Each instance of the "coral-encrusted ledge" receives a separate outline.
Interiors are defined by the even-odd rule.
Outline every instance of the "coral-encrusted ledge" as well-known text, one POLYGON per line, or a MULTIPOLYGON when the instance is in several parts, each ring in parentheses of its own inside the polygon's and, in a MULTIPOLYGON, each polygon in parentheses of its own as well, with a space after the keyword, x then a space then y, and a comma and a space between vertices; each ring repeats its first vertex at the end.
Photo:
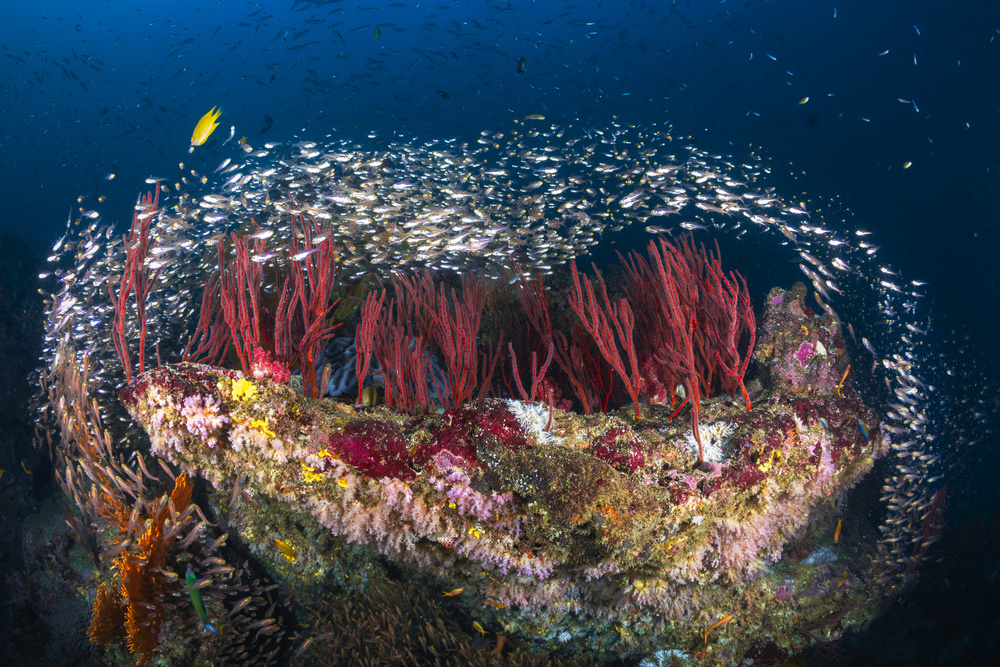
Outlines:
MULTIPOLYGON (((729 599, 778 560, 787 541, 803 533, 816 507, 829 506, 868 471, 888 446, 874 415, 848 387, 835 391, 839 365, 846 365, 835 324, 802 310, 801 292, 771 294, 768 318, 783 325, 764 333, 760 376, 779 391, 758 390, 750 412, 742 400, 718 399, 703 403, 701 416, 706 463, 699 467, 688 419, 669 421, 670 406, 646 406, 638 424, 628 416, 580 415, 509 400, 486 399, 435 414, 414 417, 380 408, 358 410, 329 400, 308 400, 285 385, 249 378, 238 372, 191 364, 161 367, 140 377, 122 392, 122 401, 150 436, 152 451, 223 490, 244 483, 251 500, 309 515, 336 535, 373 548, 401 565, 454 581, 470 604, 552 611, 612 619, 622 615, 651 614, 662 619, 692 618, 714 600, 729 599)), ((295 540, 285 535, 277 548, 259 544, 259 553, 294 561, 295 540)))

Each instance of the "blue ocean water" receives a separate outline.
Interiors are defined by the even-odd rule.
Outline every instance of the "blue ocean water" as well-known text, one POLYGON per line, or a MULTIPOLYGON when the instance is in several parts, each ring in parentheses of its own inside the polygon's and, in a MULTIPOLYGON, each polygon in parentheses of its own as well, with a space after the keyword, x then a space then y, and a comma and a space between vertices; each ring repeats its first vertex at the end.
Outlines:
POLYGON ((41 253, 56 239, 78 195, 109 197, 106 209, 124 220, 146 176, 174 177, 181 161, 190 169, 216 165, 212 149, 231 125, 253 142, 332 136, 377 141, 395 137, 468 139, 483 130, 498 131, 531 113, 601 128, 615 118, 627 124, 669 124, 709 152, 742 154, 754 150, 772 160, 774 185, 800 191, 803 198, 839 199, 885 239, 886 253, 897 255, 914 274, 931 278, 930 294, 951 319, 968 321, 972 329, 997 341, 980 301, 995 302, 997 235, 990 230, 997 194, 993 174, 1000 137, 996 131, 997 8, 993 3, 825 2, 603 2, 339 2, 13 3, 6 8, 0 59, 3 96, 0 165, 0 220, 41 253), (205 151, 187 155, 190 132, 198 118, 214 105, 223 105, 222 128, 205 151))
MULTIPOLYGON (((211 172, 227 154, 221 147, 231 127, 249 142, 346 139, 377 151, 385 142, 471 141, 483 131, 502 132, 531 115, 600 130, 615 122, 665 130, 714 155, 759 156, 769 171, 763 183, 810 208, 833 201, 844 216, 831 224, 870 231, 887 269, 927 283, 925 297, 937 331, 936 353, 959 370, 948 403, 965 448, 952 452, 958 508, 973 516, 998 505, 983 473, 998 461, 990 430, 995 349, 1000 343, 997 313, 1000 237, 997 230, 1000 85, 1000 7, 994 2, 770 2, 468 1, 220 2, 55 2, 7 4, 0 35, 0 229, 22 237, 43 258, 79 210, 95 209, 125 227, 148 177, 175 179, 184 171, 211 172), (219 128, 205 144, 189 154, 190 135, 199 118, 217 104, 223 108, 219 128)), ((768 268, 767 257, 741 257, 741 271, 768 268)), ((615 240, 621 245, 645 243, 638 228, 615 240)))

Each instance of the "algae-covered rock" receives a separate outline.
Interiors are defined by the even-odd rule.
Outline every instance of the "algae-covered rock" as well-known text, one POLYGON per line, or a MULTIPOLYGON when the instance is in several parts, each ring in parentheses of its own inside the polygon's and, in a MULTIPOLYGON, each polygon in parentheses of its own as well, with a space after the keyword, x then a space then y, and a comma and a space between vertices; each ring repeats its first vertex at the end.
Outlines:
MULTIPOLYGON (((874 414, 848 385, 837 384, 847 363, 837 323, 804 309, 803 290, 770 294, 756 376, 764 381, 753 397, 753 407, 725 396, 702 402, 700 431, 707 459, 701 466, 687 419, 672 419, 670 405, 645 406, 637 423, 629 412, 583 416, 538 403, 484 398, 452 409, 414 416, 379 408, 360 408, 303 397, 284 384, 197 364, 165 365, 138 378, 122 394, 123 403, 149 435, 153 453, 208 481, 215 489, 216 510, 278 579, 294 583, 305 601, 319 599, 327 589, 344 586, 354 567, 375 577, 377 555, 407 570, 414 580, 432 583, 486 624, 519 641, 568 653, 586 651, 601 655, 673 649, 706 650, 716 660, 745 655, 759 645, 767 618, 782 611, 781 591, 793 601, 797 587, 835 605, 860 590, 861 580, 845 571, 838 587, 835 550, 824 562, 822 574, 804 558, 782 558, 789 546, 811 554, 817 520, 830 521, 832 508, 888 448, 874 414), (735 622, 713 631, 726 640, 699 649, 691 640, 721 618, 740 612, 735 622)), ((770 622, 769 641, 789 654, 794 643, 787 627, 782 635, 770 622)), ((801 620, 817 620, 831 610, 822 604, 801 620)))

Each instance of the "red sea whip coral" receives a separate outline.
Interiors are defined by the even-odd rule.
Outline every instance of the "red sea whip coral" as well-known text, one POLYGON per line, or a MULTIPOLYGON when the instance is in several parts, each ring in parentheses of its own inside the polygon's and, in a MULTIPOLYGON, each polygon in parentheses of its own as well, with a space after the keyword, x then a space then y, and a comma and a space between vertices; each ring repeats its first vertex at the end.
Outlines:
POLYGON ((704 460, 698 422, 701 400, 721 389, 742 393, 748 410, 751 406, 743 381, 754 347, 756 322, 745 281, 737 272, 723 273, 718 251, 713 254, 684 237, 676 246, 662 238, 649 244, 648 260, 634 252, 621 260, 625 267, 627 296, 612 304, 603 278, 597 273, 600 300, 587 277, 581 283, 575 264, 571 265, 573 285, 570 295, 570 304, 597 345, 603 357, 615 370, 633 401, 635 418, 640 420, 639 399, 644 387, 655 388, 658 400, 675 399, 672 387, 683 386, 684 398, 677 412, 688 403, 691 407, 693 435, 698 444, 700 462, 704 460))

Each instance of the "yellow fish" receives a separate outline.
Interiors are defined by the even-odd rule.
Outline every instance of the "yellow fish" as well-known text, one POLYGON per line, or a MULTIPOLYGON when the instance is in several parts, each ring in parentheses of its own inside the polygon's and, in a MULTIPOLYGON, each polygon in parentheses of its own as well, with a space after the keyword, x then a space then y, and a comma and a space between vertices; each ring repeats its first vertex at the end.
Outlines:
POLYGON ((272 538, 275 545, 286 559, 292 562, 296 560, 295 552, 292 546, 288 543, 276 538, 272 538))
POLYGON ((218 120, 222 112, 221 108, 213 107, 210 111, 205 114, 198 122, 193 132, 189 152, 193 152, 194 147, 203 145, 219 125, 218 120))
POLYGON ((527 116, 526 115, 526 120, 544 120, 546 116, 539 114, 531 114, 527 116))
POLYGON ((362 399, 363 405, 369 407, 377 405, 378 397, 377 388, 375 385, 371 385, 362 389, 362 399))

